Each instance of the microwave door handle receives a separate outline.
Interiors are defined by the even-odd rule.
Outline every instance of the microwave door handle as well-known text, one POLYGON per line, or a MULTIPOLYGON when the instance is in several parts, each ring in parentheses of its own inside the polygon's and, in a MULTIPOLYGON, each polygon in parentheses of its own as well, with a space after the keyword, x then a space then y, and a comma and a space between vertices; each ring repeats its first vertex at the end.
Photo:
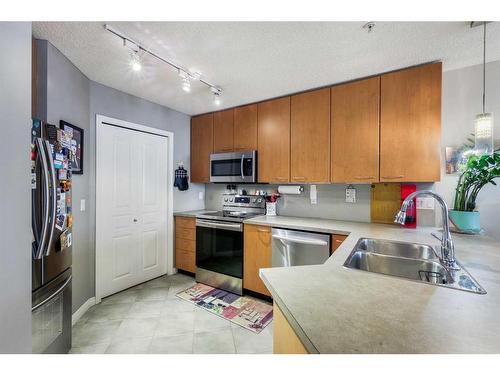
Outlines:
POLYGON ((244 167, 243 167, 245 155, 244 152, 241 156, 240 167, 241 178, 244 179, 245 179, 244 172, 244 167))
POLYGON ((45 256, 47 256, 50 254, 50 250, 52 246, 55 229, 55 225, 57 209, 57 197, 56 174, 51 148, 49 141, 45 140, 45 146, 48 159, 48 167, 50 174, 51 188, 50 211, 49 239, 47 245, 45 256))
POLYGON ((49 186, 48 173, 49 173, 46 154, 44 150, 44 146, 42 138, 37 138, 35 142, 37 149, 37 157, 40 157, 42 164, 42 172, 41 174, 43 182, 42 186, 43 190, 42 195, 42 211, 43 215, 42 222, 41 239, 38 245, 35 255, 35 259, 41 259, 43 255, 46 246, 48 233, 49 215, 50 206, 49 197, 49 186))

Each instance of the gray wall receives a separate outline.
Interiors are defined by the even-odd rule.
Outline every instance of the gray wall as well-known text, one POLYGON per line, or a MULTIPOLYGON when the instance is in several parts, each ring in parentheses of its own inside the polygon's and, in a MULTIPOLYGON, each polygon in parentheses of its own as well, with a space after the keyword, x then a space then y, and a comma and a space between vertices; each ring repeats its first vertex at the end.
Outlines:
MULTIPOLYGON (((43 90, 39 98, 46 101, 46 119, 41 118, 51 124, 59 125, 59 121, 63 120, 84 129, 84 175, 73 174, 72 191, 74 223, 73 230, 73 283, 72 288, 73 294, 73 312, 77 310, 85 301, 94 296, 93 284, 88 281, 90 271, 93 267, 93 242, 90 237, 90 210, 80 211, 80 199, 89 200, 90 176, 88 145, 90 141, 89 98, 89 80, 57 49, 51 44, 45 41, 39 41, 39 57, 46 55, 46 59, 39 59, 41 67, 45 61, 46 75, 46 83, 46 97, 43 98, 43 90)), ((40 111, 44 110, 42 105, 40 111)))
POLYGON ((31 23, 0 22, 0 51, 4 51, 0 61, 0 112, 2 120, 0 142, 0 222, 0 284, 2 288, 0 292, 0 353, 31 353, 31 257, 30 162, 31 90, 31 23))

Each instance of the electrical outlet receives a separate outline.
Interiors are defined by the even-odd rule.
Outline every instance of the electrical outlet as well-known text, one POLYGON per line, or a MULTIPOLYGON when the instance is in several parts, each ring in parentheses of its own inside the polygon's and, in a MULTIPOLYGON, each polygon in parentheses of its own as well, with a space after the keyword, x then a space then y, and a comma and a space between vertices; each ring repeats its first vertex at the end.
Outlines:
POLYGON ((198 199, 200 200, 204 200, 204 195, 205 195, 204 191, 200 191, 198 194, 198 199))
POLYGON ((434 210, 435 206, 435 203, 433 198, 427 197, 417 197, 417 201, 416 203, 417 209, 430 210, 434 210))
POLYGON ((316 185, 310 185, 310 200, 311 204, 317 204, 317 192, 316 185))
POLYGON ((85 211, 86 207, 86 203, 85 199, 81 199, 80 202, 80 211, 83 211, 81 212, 85 211))

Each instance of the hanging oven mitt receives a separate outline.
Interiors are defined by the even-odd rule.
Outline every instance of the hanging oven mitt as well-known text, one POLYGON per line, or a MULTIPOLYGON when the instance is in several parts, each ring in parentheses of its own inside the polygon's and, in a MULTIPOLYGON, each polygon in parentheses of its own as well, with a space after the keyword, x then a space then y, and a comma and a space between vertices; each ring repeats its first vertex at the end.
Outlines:
POLYGON ((174 187, 176 187, 181 191, 183 191, 188 190, 189 186, 188 181, 187 170, 186 170, 182 167, 178 167, 175 171, 174 187))

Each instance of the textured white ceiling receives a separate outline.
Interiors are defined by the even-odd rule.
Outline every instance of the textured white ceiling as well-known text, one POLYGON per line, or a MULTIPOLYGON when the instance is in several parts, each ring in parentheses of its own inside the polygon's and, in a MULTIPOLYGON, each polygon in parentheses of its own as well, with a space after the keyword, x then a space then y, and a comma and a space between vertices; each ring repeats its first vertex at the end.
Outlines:
MULTIPOLYGON (((124 22, 108 23, 163 56, 191 70, 201 72, 205 79, 224 88, 221 108, 243 104, 435 60, 442 60, 445 71, 482 63, 482 28, 470 28, 468 22, 378 22, 373 33, 367 33, 360 22, 124 22)), ((119 38, 104 30, 103 22, 33 22, 34 37, 48 40, 72 61, 89 79, 191 115, 216 110, 207 87, 197 82, 193 82, 191 94, 181 91, 181 82, 174 69, 152 59, 146 59, 144 68, 139 75, 130 71, 128 52, 119 38)), ((489 23, 488 28, 487 61, 500 60, 500 23, 489 23)))

